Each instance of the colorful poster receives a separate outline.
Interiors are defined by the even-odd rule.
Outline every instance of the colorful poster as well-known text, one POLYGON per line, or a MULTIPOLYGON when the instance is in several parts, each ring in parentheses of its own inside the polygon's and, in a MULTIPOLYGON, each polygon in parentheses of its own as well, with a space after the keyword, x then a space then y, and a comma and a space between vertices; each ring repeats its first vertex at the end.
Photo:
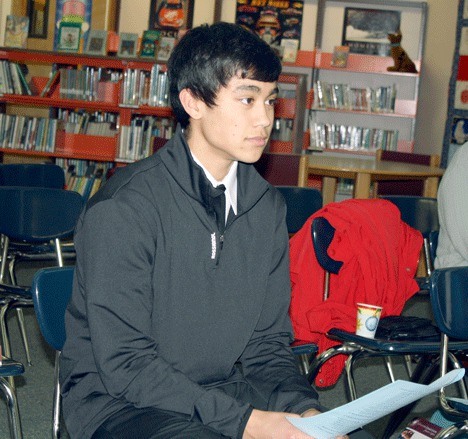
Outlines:
POLYGON ((89 30, 91 26, 91 20, 92 0, 57 0, 56 5, 55 27, 54 50, 57 50, 59 45, 59 31, 61 22, 68 23, 81 23, 81 41, 80 48, 86 47, 86 42, 89 30))
POLYGON ((303 1, 257 0, 238 0, 236 8, 236 23, 237 23, 255 32, 264 40, 281 52, 280 48, 282 39, 291 39, 298 40, 300 45, 303 11, 303 1))

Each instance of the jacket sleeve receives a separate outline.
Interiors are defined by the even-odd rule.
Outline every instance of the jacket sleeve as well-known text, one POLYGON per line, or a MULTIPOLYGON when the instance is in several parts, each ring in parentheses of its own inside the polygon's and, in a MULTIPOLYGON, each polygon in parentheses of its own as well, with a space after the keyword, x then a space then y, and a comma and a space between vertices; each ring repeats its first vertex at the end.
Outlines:
POLYGON ((316 408, 321 410, 317 394, 305 378, 299 372, 294 355, 290 347, 293 338, 291 324, 288 312, 290 300, 289 261, 289 246, 288 235, 285 220, 285 207, 283 202, 277 212, 273 257, 271 263, 270 274, 266 286, 267 290, 264 306, 252 337, 240 360, 247 379, 254 388, 261 393, 263 397, 268 403, 268 409, 274 411, 284 411, 299 414, 310 408, 316 408))
POLYGON ((180 413, 189 419, 196 418, 227 436, 236 437, 251 409, 247 404, 242 404, 217 389, 205 389, 174 368, 159 355, 157 343, 151 336, 152 287, 150 281, 155 243, 151 233, 152 221, 144 207, 145 202, 138 199, 139 195, 129 194, 134 198, 121 201, 109 200, 97 203, 88 210, 77 232, 75 241, 77 248, 77 277, 81 292, 85 292, 87 319, 95 363, 100 377, 108 393, 116 399, 122 399, 137 407, 153 407, 180 413))
POLYGON ((442 178, 438 192, 438 208, 440 223, 440 232, 435 263, 436 268, 467 265, 468 263, 468 229, 466 223, 466 219, 468 212, 468 197, 466 191, 468 183, 468 175, 467 171, 468 161, 468 143, 465 143, 453 156, 442 178))

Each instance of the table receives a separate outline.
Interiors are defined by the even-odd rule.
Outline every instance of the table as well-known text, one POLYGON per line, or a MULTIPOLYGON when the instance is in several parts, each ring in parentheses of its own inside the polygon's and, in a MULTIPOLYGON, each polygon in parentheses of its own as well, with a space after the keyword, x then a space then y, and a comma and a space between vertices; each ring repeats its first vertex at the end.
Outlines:
POLYGON ((354 180, 354 197, 363 199, 370 198, 371 185, 372 181, 391 180, 424 180, 424 189, 423 196, 436 198, 439 181, 444 171, 440 168, 415 164, 378 160, 360 157, 353 157, 345 156, 341 157, 323 156, 319 154, 311 154, 301 156, 299 171, 298 185, 303 187, 307 186, 308 175, 317 175, 323 177, 322 186, 323 205, 334 201, 338 178, 345 178, 354 180))

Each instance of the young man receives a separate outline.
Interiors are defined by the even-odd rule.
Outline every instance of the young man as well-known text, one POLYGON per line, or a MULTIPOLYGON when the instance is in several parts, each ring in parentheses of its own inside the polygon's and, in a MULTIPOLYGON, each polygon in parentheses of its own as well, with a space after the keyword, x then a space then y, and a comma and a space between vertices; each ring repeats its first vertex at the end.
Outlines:
POLYGON ((280 62, 269 46, 244 28, 231 24, 222 23, 194 28, 178 43, 168 64, 171 103, 180 124, 173 139, 155 155, 118 171, 88 204, 78 224, 75 238, 77 257, 73 294, 66 317, 67 340, 62 354, 61 377, 64 416, 71 438, 245 438, 308 438, 289 423, 285 416, 314 415, 320 407, 315 392, 299 373, 289 346, 292 336, 288 312, 290 289, 288 258, 288 235, 285 222, 285 203, 277 191, 258 175, 252 164, 260 158, 272 128, 280 62), (216 214, 216 201, 226 199, 221 213, 216 214), (214 187, 224 184, 226 193, 214 187))

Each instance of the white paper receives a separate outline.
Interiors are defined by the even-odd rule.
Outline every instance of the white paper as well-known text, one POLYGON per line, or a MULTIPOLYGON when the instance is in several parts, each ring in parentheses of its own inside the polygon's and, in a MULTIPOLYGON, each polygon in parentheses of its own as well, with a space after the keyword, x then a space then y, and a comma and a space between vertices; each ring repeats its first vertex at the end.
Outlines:
POLYGON ((304 418, 286 418, 297 428, 316 439, 329 439, 346 434, 386 415, 421 398, 439 390, 439 389, 462 379, 465 373, 465 369, 455 369, 428 385, 420 384, 402 380, 398 380, 349 403, 324 413, 315 416, 304 418))

